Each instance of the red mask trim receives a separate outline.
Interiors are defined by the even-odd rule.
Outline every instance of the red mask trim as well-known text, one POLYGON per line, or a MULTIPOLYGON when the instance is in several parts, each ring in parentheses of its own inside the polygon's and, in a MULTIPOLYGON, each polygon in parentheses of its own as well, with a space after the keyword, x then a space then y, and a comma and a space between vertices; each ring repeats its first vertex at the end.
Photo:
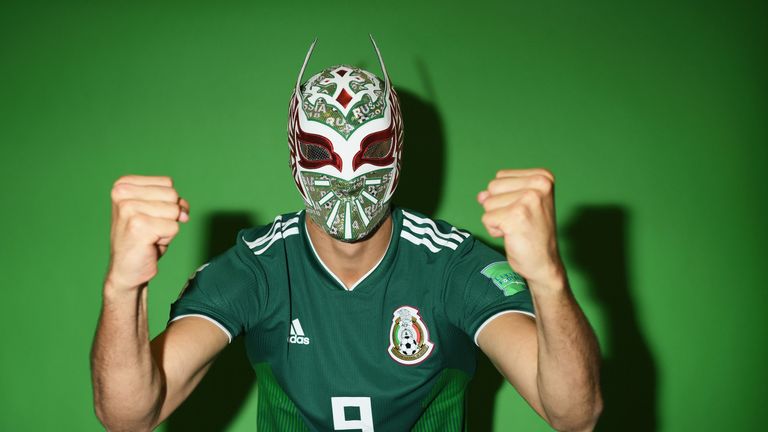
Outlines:
POLYGON ((363 157, 366 151, 369 147, 382 141, 394 139, 393 128, 391 124, 387 129, 372 133, 366 136, 361 142, 360 149, 355 155, 353 159, 353 170, 355 171, 361 166, 366 163, 376 166, 386 166, 391 164, 394 160, 394 152, 397 142, 392 142, 388 153, 385 157, 379 158, 367 158, 363 157))
POLYGON ((297 117, 296 121, 297 131, 296 153, 298 156, 298 164, 305 169, 316 169, 325 166, 330 165, 334 167, 340 172, 342 169, 342 158, 334 151, 332 142, 325 137, 303 131, 300 126, 297 117), (311 161, 306 159, 302 153, 300 148, 301 142, 305 142, 311 144, 320 146, 326 149, 330 155, 329 159, 317 161, 311 161))

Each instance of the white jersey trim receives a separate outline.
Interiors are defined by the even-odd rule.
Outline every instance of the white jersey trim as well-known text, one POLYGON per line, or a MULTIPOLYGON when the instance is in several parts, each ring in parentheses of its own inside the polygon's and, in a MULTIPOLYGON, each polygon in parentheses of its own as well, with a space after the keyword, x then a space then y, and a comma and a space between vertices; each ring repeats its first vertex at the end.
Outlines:
POLYGON ((277 216, 274 220, 270 227, 270 228, 266 234, 251 241, 246 240, 244 236, 243 239, 247 246, 251 249, 257 247, 266 242, 274 235, 276 230, 281 224, 282 216, 277 216))
POLYGON ((428 235, 432 241, 434 243, 456 250, 458 246, 458 244, 451 241, 447 240, 442 237, 434 230, 428 227, 421 227, 414 225, 411 221, 404 217, 403 222, 403 227, 407 229, 414 234, 428 235))
POLYGON ((305 225, 304 229, 305 235, 312 251, 317 260, 328 274, 343 288, 348 291, 351 291, 355 288, 377 269, 389 251, 392 241, 392 237, 394 234, 394 227, 388 243, 384 253, 377 263, 372 268, 350 287, 346 287, 339 277, 332 272, 326 265, 320 257, 315 249, 307 229, 305 219, 305 225))
POLYGON ((275 234, 267 244, 267 245, 260 249, 253 252, 256 255, 261 255, 266 251, 278 240, 283 239, 292 235, 296 235, 299 232, 297 227, 293 227, 283 231, 275 233, 275 234))
POLYGON ((416 245, 423 245, 433 253, 436 253, 443 249, 437 247, 427 238, 423 238, 417 237, 405 230, 401 230, 400 237, 416 245))
POLYGON ((483 323, 477 330, 473 338, 475 345, 479 346, 478 343, 478 337, 481 332, 490 322, 499 317, 506 314, 513 313, 518 313, 526 315, 531 317, 535 319, 536 318, 535 314, 526 311, 518 310, 507 310, 498 313, 490 317, 486 320, 483 323))
POLYGON ((461 231, 453 227, 451 233, 443 233, 437 226, 434 221, 428 218, 423 218, 415 215, 404 210, 401 210, 404 217, 411 220, 412 222, 429 225, 434 231, 437 235, 447 240, 451 240, 456 241, 459 243, 463 242, 465 239, 469 237, 469 234, 461 231))
POLYGON ((228 339, 228 343, 231 343, 233 338, 230 332, 221 324, 219 322, 208 316, 200 314, 186 314, 184 315, 180 315, 172 319, 169 323, 188 317, 197 317, 202 318, 209 321, 215 325, 224 332, 228 339))
POLYGON ((405 210, 400 210, 403 216, 402 221, 402 228, 400 237, 413 244, 423 246, 433 253, 437 253, 441 251, 445 248, 456 250, 462 242, 471 235, 467 232, 463 231, 451 226, 450 231, 445 232, 438 228, 433 220, 425 217, 417 216, 405 210))
POLYGON ((260 255, 267 251, 277 240, 286 238, 299 233, 298 226, 290 226, 298 223, 299 217, 296 216, 283 222, 281 214, 274 219, 268 233, 252 241, 247 241, 244 236, 242 239, 255 255, 260 255), (264 246, 257 250, 253 250, 263 245, 264 246))

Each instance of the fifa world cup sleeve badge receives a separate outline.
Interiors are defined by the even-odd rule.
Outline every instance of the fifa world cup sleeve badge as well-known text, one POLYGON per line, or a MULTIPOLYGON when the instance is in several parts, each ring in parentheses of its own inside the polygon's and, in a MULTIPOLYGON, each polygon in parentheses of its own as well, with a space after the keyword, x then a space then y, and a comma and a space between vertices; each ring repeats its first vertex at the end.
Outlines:
POLYGON ((513 295, 527 287, 525 280, 511 268, 507 261, 493 262, 481 270, 481 274, 491 280, 495 286, 499 288, 504 294, 504 296, 509 296, 513 295))
POLYGON ((391 358, 397 362, 406 365, 414 365, 420 363, 426 359, 433 350, 434 346, 429 337, 429 331, 419 315, 418 309, 408 306, 402 306, 394 311, 390 333, 388 352, 391 358))

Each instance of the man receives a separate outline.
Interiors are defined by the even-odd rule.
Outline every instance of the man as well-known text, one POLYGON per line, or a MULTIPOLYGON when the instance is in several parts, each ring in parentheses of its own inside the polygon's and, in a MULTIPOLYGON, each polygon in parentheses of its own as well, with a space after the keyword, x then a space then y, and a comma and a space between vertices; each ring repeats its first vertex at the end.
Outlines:
POLYGON ((506 259, 464 231, 405 209, 391 208, 390 202, 398 181, 403 138, 398 100, 378 51, 384 80, 362 69, 344 65, 327 68, 300 85, 312 48, 301 70, 291 102, 289 124, 290 161, 296 184, 307 210, 278 216, 271 225, 241 231, 233 248, 198 269, 172 307, 170 324, 160 336, 148 341, 146 287, 157 271, 157 262, 189 215, 189 203, 178 196, 169 177, 125 176, 112 189, 113 212, 111 261, 103 292, 103 306, 92 354, 95 408, 100 421, 110 430, 150 430, 164 420, 194 389, 222 348, 242 333, 259 382, 258 430, 298 430, 429 431, 462 430, 465 426, 464 393, 475 368, 474 345, 478 345, 538 414, 558 430, 591 430, 602 406, 598 382, 598 350, 593 332, 570 292, 557 248, 554 211, 552 174, 542 169, 500 171, 478 198, 485 211, 482 220, 490 235, 504 238, 506 259))

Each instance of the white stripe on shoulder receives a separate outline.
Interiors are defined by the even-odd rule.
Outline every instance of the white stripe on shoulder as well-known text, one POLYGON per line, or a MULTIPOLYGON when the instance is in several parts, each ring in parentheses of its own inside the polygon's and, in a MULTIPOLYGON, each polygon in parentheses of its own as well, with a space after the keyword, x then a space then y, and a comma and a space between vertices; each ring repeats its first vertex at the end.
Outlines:
POLYGON ((534 314, 526 311, 518 310, 507 310, 498 313, 490 317, 486 320, 481 325, 476 331, 473 339, 475 344, 479 346, 478 343, 478 337, 481 332, 490 322, 499 317, 506 314, 513 313, 518 313, 522 314, 527 315, 535 319, 536 317, 534 314))
POLYGON ((276 241, 299 233, 298 223, 299 219, 298 212, 297 216, 282 222, 282 216, 280 215, 276 217, 267 233, 252 241, 247 241, 244 236, 242 239, 251 250, 253 250, 255 255, 261 255, 271 247, 276 241))
POLYGON ((230 332, 220 323, 212 318, 205 315, 199 314, 187 314, 183 315, 180 315, 172 319, 169 323, 188 317, 195 317, 202 318, 212 323, 218 327, 218 328, 224 332, 228 339, 229 343, 231 343, 233 338, 230 332))
POLYGON ((293 227, 287 229, 283 231, 276 232, 269 242, 262 248, 253 252, 256 255, 260 255, 267 251, 276 241, 280 239, 284 239, 290 236, 295 235, 299 233, 298 227, 293 227))
POLYGON ((401 211, 404 217, 416 223, 429 225, 434 231, 437 235, 447 240, 453 240, 461 243, 466 237, 457 232, 445 233, 441 231, 436 225, 434 221, 428 218, 423 218, 410 213, 402 209, 401 211))
POLYGON ((428 227, 421 227, 414 225, 411 221, 407 219, 403 219, 403 229, 410 231, 415 234, 426 235, 430 237, 433 242, 446 247, 456 250, 458 246, 458 244, 440 237, 439 238, 435 231, 428 227))
POLYGON ((452 232, 456 233, 464 237, 465 238, 469 238, 470 234, 469 232, 453 227, 452 228, 452 232))
POLYGON ((428 239, 424 238, 420 238, 415 236, 409 232, 401 229, 400 237, 416 245, 423 245, 432 252, 436 253, 443 249, 438 248, 428 239))
POLYGON ((275 233, 277 229, 281 228, 281 224, 282 216, 278 215, 274 220, 268 232, 264 235, 252 241, 247 240, 243 236, 243 240, 250 249, 252 249, 270 240, 275 233))
POLYGON ((290 226, 290 225, 297 224, 299 220, 299 217, 297 216, 290 219, 289 219, 283 223, 283 230, 284 230, 290 226))

